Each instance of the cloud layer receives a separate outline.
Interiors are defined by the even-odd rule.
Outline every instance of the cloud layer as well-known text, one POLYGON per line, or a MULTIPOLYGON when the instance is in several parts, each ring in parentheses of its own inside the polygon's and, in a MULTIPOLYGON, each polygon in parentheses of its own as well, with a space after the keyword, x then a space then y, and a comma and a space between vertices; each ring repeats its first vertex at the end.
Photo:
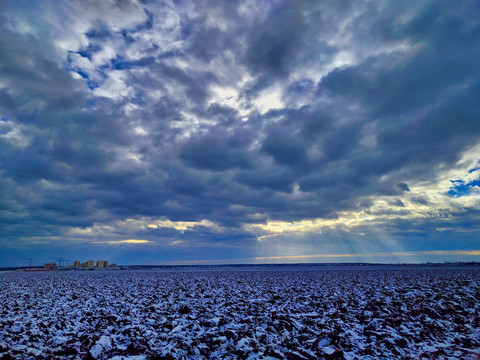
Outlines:
POLYGON ((478 259, 480 194, 480 69, 477 64, 480 53, 480 10, 474 2, 406 1, 400 5, 382 1, 356 2, 209 1, 201 2, 119 1, 6 1, 0 7, 0 264, 18 264, 27 256, 47 261, 49 256, 105 257, 120 263, 158 263, 188 261, 261 261, 272 258, 300 259, 304 256, 355 254, 358 261, 389 252, 397 261, 470 260, 478 259))

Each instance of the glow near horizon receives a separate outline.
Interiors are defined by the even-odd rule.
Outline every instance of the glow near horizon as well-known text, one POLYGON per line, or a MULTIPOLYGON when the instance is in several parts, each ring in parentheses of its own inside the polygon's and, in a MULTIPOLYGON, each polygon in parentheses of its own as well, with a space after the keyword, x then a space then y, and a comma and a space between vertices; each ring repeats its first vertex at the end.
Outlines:
MULTIPOLYGON (((401 257, 394 263, 403 263, 406 261, 402 261, 402 257, 420 257, 425 255, 442 256, 472 256, 470 257, 480 256, 480 250, 471 250, 467 251, 461 250, 449 250, 447 251, 423 251, 401 252, 384 252, 348 254, 320 254, 298 255, 259 256, 255 257, 240 258, 218 259, 188 260, 174 262, 180 264, 220 264, 225 263, 229 264, 244 263, 250 261, 264 261, 268 260, 291 261, 289 260, 297 261, 307 259, 356 259, 359 261, 352 261, 352 263, 363 262, 367 262, 376 263, 371 261, 360 260, 360 259, 377 258, 382 258, 401 257)), ((416 261, 416 258, 413 263, 424 262, 426 261, 416 261)))

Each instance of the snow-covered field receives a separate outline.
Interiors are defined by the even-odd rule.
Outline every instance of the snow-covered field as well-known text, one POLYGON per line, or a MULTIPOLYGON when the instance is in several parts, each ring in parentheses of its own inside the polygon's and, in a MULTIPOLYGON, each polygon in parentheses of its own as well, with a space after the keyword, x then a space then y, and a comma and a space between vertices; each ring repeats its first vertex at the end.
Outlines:
POLYGON ((0 273, 0 359, 190 359, 399 359, 403 358, 450 359, 480 359, 480 268, 346 268, 316 268, 168 270, 14 272, 0 273))

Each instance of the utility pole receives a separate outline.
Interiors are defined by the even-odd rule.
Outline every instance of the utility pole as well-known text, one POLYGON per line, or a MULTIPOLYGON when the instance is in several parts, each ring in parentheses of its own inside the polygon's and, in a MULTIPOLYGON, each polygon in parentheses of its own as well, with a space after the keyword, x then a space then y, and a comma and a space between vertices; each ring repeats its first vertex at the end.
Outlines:
POLYGON ((58 264, 61 268, 62 264, 62 261, 63 263, 64 259, 60 257, 61 258, 50 258, 58 261, 58 264))
POLYGON ((31 267, 33 258, 27 258, 22 260, 29 260, 29 267, 31 267))

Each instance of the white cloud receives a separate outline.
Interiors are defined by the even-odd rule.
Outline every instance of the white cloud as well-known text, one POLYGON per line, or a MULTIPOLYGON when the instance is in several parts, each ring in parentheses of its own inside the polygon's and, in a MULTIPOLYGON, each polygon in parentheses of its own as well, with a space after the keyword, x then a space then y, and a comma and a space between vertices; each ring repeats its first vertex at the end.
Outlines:
POLYGON ((253 104, 259 109, 262 114, 270 110, 283 108, 285 105, 282 100, 282 91, 281 87, 277 86, 273 86, 266 89, 261 92, 257 98, 253 100, 253 104))
POLYGON ((133 94, 133 90, 128 84, 126 80, 126 74, 121 71, 109 71, 106 80, 93 90, 94 95, 118 100, 123 97, 127 97, 133 94))

